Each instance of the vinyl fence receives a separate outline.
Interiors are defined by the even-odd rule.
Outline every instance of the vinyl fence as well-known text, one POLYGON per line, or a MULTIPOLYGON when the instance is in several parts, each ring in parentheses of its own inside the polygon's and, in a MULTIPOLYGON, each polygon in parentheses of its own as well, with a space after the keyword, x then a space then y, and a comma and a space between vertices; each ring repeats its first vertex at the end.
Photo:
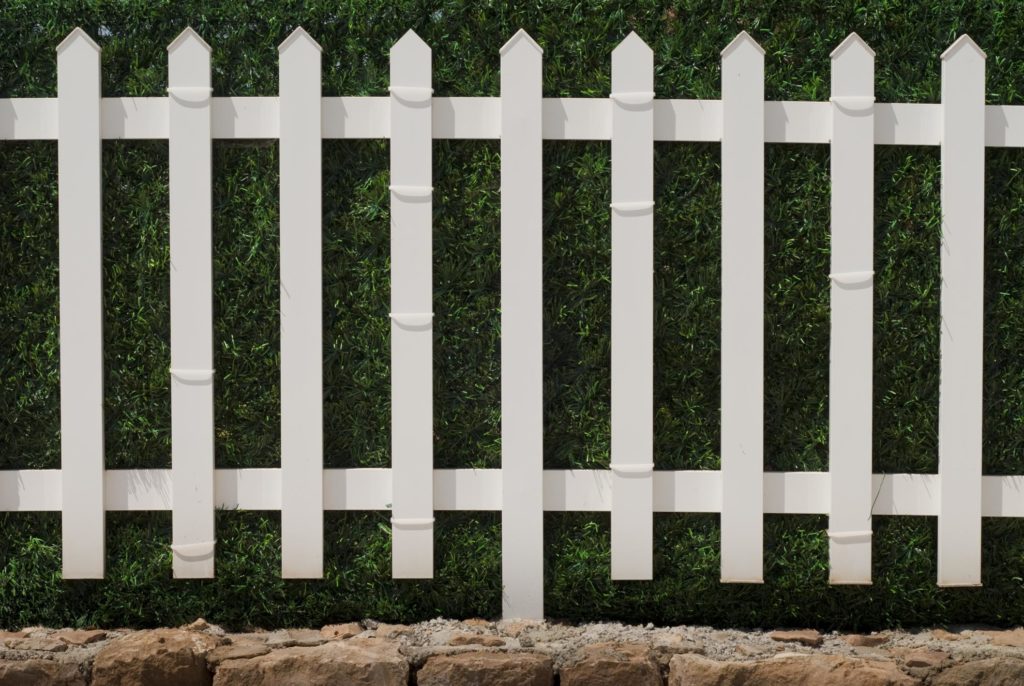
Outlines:
POLYGON ((503 606, 507 618, 543 615, 543 512, 611 511, 611 578, 652 579, 653 512, 721 513, 721 581, 761 583, 764 513, 827 513, 831 578, 834 584, 870 584, 873 515, 938 516, 938 584, 948 587, 981 584, 981 517, 1024 517, 1024 476, 982 476, 983 191, 985 146, 1024 147, 1024 106, 985 106, 985 53, 965 35, 942 54, 942 101, 938 104, 875 103, 873 51, 854 33, 833 51, 830 102, 765 102, 764 51, 744 32, 723 50, 721 100, 654 99, 652 50, 633 33, 612 52, 612 91, 607 98, 542 98, 542 49, 522 30, 502 47, 499 97, 433 97, 430 48, 410 31, 392 48, 389 95, 377 97, 321 97, 321 47, 299 28, 280 47, 280 91, 278 97, 212 97, 209 46, 189 28, 170 45, 167 98, 101 98, 99 47, 78 28, 57 48, 58 97, 0 100, 0 140, 58 140, 62 469, 0 471, 0 511, 62 511, 64 579, 103 577, 106 510, 171 510, 173 526, 173 574, 180 579, 214 576, 214 508, 281 510, 283 577, 322 577, 324 510, 392 510, 394 577, 429 578, 433 572, 434 513, 438 510, 489 510, 502 512, 503 606), (323 469, 321 273, 321 139, 391 139, 392 468, 323 469), (612 239, 611 470, 543 470, 542 456, 542 140, 611 140, 612 182, 609 220, 612 239), (502 468, 434 470, 432 450, 432 139, 501 139, 501 360, 502 468), (105 139, 168 139, 170 185, 172 469, 104 470, 101 244, 101 142, 105 139), (281 462, 273 469, 214 469, 211 225, 211 145, 213 139, 280 139, 281 462), (660 471, 653 461, 653 142, 720 141, 722 178, 721 471, 660 471), (939 145, 942 171, 941 356, 938 474, 872 474, 873 165, 875 145, 939 145), (771 142, 831 145, 831 274, 831 322, 829 472, 765 472, 763 467, 764 147, 771 142))

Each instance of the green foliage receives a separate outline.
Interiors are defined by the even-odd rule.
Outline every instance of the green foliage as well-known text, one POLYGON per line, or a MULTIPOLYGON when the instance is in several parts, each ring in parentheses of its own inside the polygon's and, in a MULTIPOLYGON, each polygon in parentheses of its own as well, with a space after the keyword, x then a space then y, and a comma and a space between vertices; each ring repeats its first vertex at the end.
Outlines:
MULTIPOLYGON (((658 97, 719 97, 719 50, 744 28, 766 48, 766 98, 823 100, 829 96, 829 52, 852 30, 875 48, 879 101, 932 102, 939 100, 939 54, 964 31, 988 51, 987 97, 990 103, 1022 104, 1024 7, 1015 2, 781 1, 722 3, 706 0, 525 3, 405 0, 312 1, 10 0, 0 7, 0 97, 53 97, 56 89, 54 48, 76 24, 103 46, 103 92, 109 96, 162 96, 166 85, 166 45, 189 24, 213 45, 213 84, 218 95, 273 95, 277 88, 277 45, 300 24, 324 46, 324 95, 385 94, 390 46, 411 27, 433 48, 434 86, 438 95, 493 96, 499 92, 498 47, 522 26, 545 48, 544 95, 604 97, 609 92, 611 49, 632 29, 654 49, 658 97)), ((500 517, 494 513, 439 513, 434 581, 391 581, 387 513, 327 513, 324 581, 280 580, 278 515, 218 513, 217 579, 206 581, 171 580, 169 513, 110 513, 106 581, 62 582, 58 514, 0 515, 0 624, 151 625, 181 623, 200 615, 231 626, 309 624, 363 616, 392 620, 500 614, 500 517)), ((756 626, 803 625, 857 629, 945 622, 1024 623, 1024 523, 985 521, 983 589, 940 589, 935 584, 935 520, 878 518, 872 587, 829 587, 824 517, 767 517, 764 585, 720 585, 717 516, 657 515, 654 582, 610 581, 608 514, 546 515, 546 605, 552 617, 756 626)), ((324 403, 326 465, 334 467, 389 465, 389 217, 387 144, 379 141, 327 141, 323 147, 324 403)), ((435 450, 438 467, 495 467, 500 464, 499 157, 495 141, 448 141, 434 144, 435 450)), ((610 382, 609 145, 591 142, 546 142, 545 155, 545 465, 551 469, 608 465, 610 382)), ((718 145, 658 143, 656 147, 655 401, 656 461, 660 469, 718 468, 720 191, 718 145)), ((219 467, 275 466, 279 462, 277 147, 256 141, 214 144, 215 457, 219 467)), ((104 239, 107 467, 169 467, 167 168, 166 144, 131 140, 104 145, 104 239)), ((929 472, 937 467, 939 220, 940 165, 937 149, 877 148, 874 469, 879 472, 929 472)), ((767 469, 827 469, 829 159, 827 146, 772 146, 766 151, 765 442, 767 469)), ((59 467, 56 145, 4 142, 0 155, 0 469, 59 467)), ((1018 150, 987 151, 984 469, 991 474, 1021 473, 1024 444, 1024 234, 1024 157, 1018 150)))

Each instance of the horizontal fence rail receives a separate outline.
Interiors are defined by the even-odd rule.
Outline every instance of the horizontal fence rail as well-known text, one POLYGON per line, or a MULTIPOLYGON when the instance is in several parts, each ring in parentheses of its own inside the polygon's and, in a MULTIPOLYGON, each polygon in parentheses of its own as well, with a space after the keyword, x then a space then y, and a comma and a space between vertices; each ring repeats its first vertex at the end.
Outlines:
MULTIPOLYGON (((497 140, 501 138, 501 98, 477 97, 431 97, 433 139, 497 140)), ((655 99, 653 103, 653 139, 658 142, 722 142, 722 109, 720 100, 655 99)), ((598 98, 542 98, 542 139, 547 140, 611 140, 613 102, 598 98)), ((384 96, 359 97, 322 97, 321 134, 324 139, 390 139, 391 98, 384 96)), ((279 139, 279 97, 272 96, 211 97, 211 134, 213 139, 279 139)), ((925 103, 874 103, 874 145, 939 146, 942 138, 942 104, 925 103)), ((832 103, 805 101, 765 101, 764 106, 764 139, 766 143, 829 144, 832 136, 832 103)), ((168 139, 168 99, 156 97, 101 98, 100 109, 101 136, 105 140, 168 139)), ((58 140, 58 98, 0 98, 0 140, 58 140)), ((1024 105, 985 105, 984 110, 984 139, 986 147, 1024 147, 1024 105)))
MULTIPOLYGON (((721 513, 721 475, 719 470, 654 470, 652 478, 652 511, 658 513, 721 513)), ((544 512, 612 512, 612 475, 611 470, 543 470, 540 489, 544 512)), ((503 511, 502 469, 433 469, 434 511, 503 511)), ((327 469, 323 469, 324 509, 328 511, 387 511, 392 503, 392 470, 388 468, 327 469)), ((938 516, 940 512, 939 474, 873 474, 871 480, 872 516, 938 516)), ((104 471, 105 511, 168 511, 172 509, 172 478, 170 469, 117 469, 104 471)), ((764 514, 831 514, 829 472, 769 472, 764 472, 763 509, 764 514)), ((281 470, 277 468, 215 469, 213 500, 216 508, 270 511, 281 510, 281 470)), ((61 469, 33 469, 29 470, 0 470, 0 511, 41 512, 62 510, 61 469)), ((981 477, 981 517, 1024 517, 1024 475, 981 477)))
POLYGON ((655 99, 652 50, 633 33, 612 52, 612 90, 607 98, 542 98, 543 50, 522 30, 501 48, 501 93, 496 97, 436 97, 431 87, 431 49, 411 31, 391 51, 391 83, 388 96, 321 97, 321 46, 299 28, 280 47, 280 95, 261 97, 214 97, 210 83, 210 46, 188 28, 170 45, 167 98, 101 98, 100 47, 78 28, 57 48, 58 97, 0 100, 0 139, 58 141, 62 469, 0 471, 0 511, 61 511, 64 579, 103 578, 105 511, 171 510, 175 578, 214 576, 215 508, 281 511, 283 577, 318 578, 323 574, 323 512, 341 510, 391 510, 393 577, 430 578, 433 573, 435 511, 501 511, 505 617, 543 617, 543 513, 576 511, 610 512, 612 579, 652 579, 653 513, 720 513, 723 582, 762 582, 764 514, 827 514, 831 583, 871 584, 872 516, 906 515, 938 517, 938 584, 957 587, 981 584, 981 517, 1024 517, 1024 475, 984 476, 981 469, 984 147, 1024 147, 1024 106, 984 105, 985 53, 964 35, 942 55, 942 102, 931 105, 874 102, 874 52, 854 33, 832 53, 832 90, 829 102, 764 102, 765 53, 745 31, 723 50, 722 100, 655 99), (391 278, 392 468, 323 469, 320 139, 391 139, 391 278), (170 153, 172 469, 105 470, 103 440, 101 230, 102 143, 104 139, 167 139, 170 153), (608 221, 612 247, 612 444, 609 470, 543 470, 542 249, 543 140, 611 140, 612 184, 608 221), (433 469, 432 140, 501 139, 502 464, 500 469, 433 469), (278 139, 281 151, 281 464, 278 468, 214 469, 211 211, 211 141, 225 139, 278 139), (653 142, 721 142, 722 170, 722 470, 659 471, 653 453, 653 142), (938 474, 871 474, 874 145, 939 145, 942 165, 942 314, 938 474), (765 472, 763 449, 764 144, 830 144, 832 188, 830 301, 829 471, 765 472))

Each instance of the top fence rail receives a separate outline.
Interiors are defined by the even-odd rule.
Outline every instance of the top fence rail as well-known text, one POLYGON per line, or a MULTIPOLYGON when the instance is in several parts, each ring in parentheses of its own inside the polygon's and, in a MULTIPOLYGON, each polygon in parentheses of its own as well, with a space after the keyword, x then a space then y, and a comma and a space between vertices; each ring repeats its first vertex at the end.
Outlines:
MULTIPOLYGON (((542 136, 544 140, 611 140, 613 103, 610 98, 542 98, 542 136)), ((495 140, 501 138, 501 97, 431 97, 433 139, 495 140)), ((390 139, 391 98, 384 96, 355 97, 325 97, 321 99, 322 139, 390 139)), ((654 99, 653 104, 653 138, 659 142, 722 142, 721 100, 654 99)), ((211 138, 218 140, 247 139, 276 139, 280 137, 278 96, 232 97, 211 97, 211 138)), ((169 97, 126 97, 101 99, 101 137, 106 140, 156 140, 169 138, 169 97)), ((832 103, 810 101, 764 101, 764 139, 766 143, 829 144, 832 138, 832 103)), ((874 103, 874 145, 936 146, 941 143, 941 104, 924 103, 874 103)), ((58 98, 0 98, 0 140, 56 140, 58 136, 58 98)), ((986 147, 1024 147, 1024 105, 986 105, 984 112, 984 132, 986 147)))

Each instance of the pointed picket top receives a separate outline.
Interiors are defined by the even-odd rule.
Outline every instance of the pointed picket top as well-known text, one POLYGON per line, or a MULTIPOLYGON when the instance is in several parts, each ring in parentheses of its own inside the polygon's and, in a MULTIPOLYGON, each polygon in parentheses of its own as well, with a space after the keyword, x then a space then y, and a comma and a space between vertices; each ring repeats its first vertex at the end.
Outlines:
POLYGON ((170 89, 189 88, 209 89, 210 83, 210 73, 211 47, 190 27, 182 31, 167 48, 168 54, 168 78, 169 92, 181 102, 182 98, 189 99, 197 97, 204 101, 209 92, 202 96, 195 94, 187 96, 181 91, 175 91, 170 89))
POLYGON ((211 53, 212 49, 209 45, 195 30, 190 27, 186 27, 167 47, 168 53, 173 53, 186 44, 195 44, 204 49, 207 53, 211 53))
POLYGON ((392 46, 390 53, 393 59, 398 54, 403 52, 407 55, 411 57, 418 55, 426 57, 430 55, 431 49, 414 30, 410 29, 392 46))
POLYGON ((89 46, 97 53, 101 52, 100 46, 80 27, 75 27, 69 34, 56 48, 56 52, 60 54, 64 52, 69 48, 75 45, 82 44, 89 46))
POLYGON ((612 51, 612 57, 613 61, 619 54, 624 57, 636 55, 639 56, 653 55, 653 51, 639 35, 634 32, 630 32, 628 36, 621 41, 612 51))
POLYGON ((982 60, 987 60, 987 55, 967 34, 963 34, 945 51, 941 54, 941 60, 948 61, 954 58, 965 46, 969 46, 976 55, 980 56, 982 60))
POLYGON ((871 57, 875 57, 875 52, 856 32, 852 32, 830 53, 830 57, 833 61, 839 58, 850 48, 855 47, 859 49, 871 57))
POLYGON ((754 48, 762 57, 765 53, 764 49, 745 31, 741 31, 721 52, 721 57, 725 58, 734 53, 744 46, 748 46, 754 48))
POLYGON ((295 45, 301 40, 311 46, 315 48, 317 52, 322 53, 322 46, 316 41, 300 26, 295 29, 279 46, 279 53, 284 53, 295 45))
POLYGON ((514 36, 507 41, 499 50, 500 56, 505 56, 514 49, 517 45, 525 40, 526 44, 533 47, 538 54, 543 54, 543 50, 524 29, 519 29, 514 36))

